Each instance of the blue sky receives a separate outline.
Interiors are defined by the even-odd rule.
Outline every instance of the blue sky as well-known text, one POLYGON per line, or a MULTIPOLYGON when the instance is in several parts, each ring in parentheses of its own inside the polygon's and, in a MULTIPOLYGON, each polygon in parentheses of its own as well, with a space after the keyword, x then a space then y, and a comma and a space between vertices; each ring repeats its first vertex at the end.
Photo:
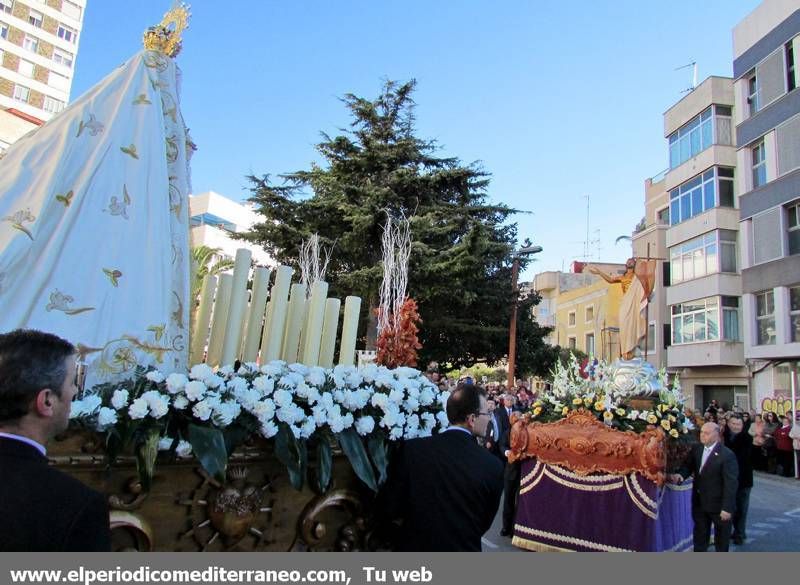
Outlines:
MULTIPOLYGON (((515 1, 331 0, 193 0, 193 16, 178 63, 183 72, 181 109, 199 150, 193 159, 194 192, 213 190, 237 200, 249 196, 246 174, 278 174, 306 168, 317 158, 314 148, 322 132, 335 133, 350 121, 338 98, 348 92, 374 98, 384 79, 417 79, 417 135, 439 141, 442 155, 459 157, 464 162, 479 161, 493 177, 489 192, 491 199, 532 213, 517 216, 521 237, 528 237, 545 248, 523 277, 542 270, 568 269, 571 260, 582 259, 587 226, 586 195, 590 195, 589 226, 592 259, 623 262, 630 250, 626 243, 613 244, 618 235, 629 234, 644 212, 644 180, 668 166, 662 115, 691 84, 691 69, 674 69, 697 60, 700 80, 710 75, 732 75, 732 27, 757 6, 758 0, 583 1, 519 0, 515 1)), ((160 20, 171 0, 88 0, 72 96, 73 100, 141 48, 141 31, 160 20)))

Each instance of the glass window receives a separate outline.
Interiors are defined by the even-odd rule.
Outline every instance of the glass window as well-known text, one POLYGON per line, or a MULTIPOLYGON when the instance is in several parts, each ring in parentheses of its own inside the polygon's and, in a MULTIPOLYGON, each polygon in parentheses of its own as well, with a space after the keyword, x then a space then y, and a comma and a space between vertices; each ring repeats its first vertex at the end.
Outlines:
POLYGON ((0 0, 0 13, 4 12, 7 13, 11 13, 12 11, 12 1, 14 0, 0 0))
POLYGON ((57 113, 61 112, 64 108, 65 104, 61 101, 56 99, 49 96, 45 96, 44 101, 43 109, 48 112, 53 113, 57 113))
POLYGON ((68 91, 69 87, 69 78, 54 72, 50 70, 48 80, 48 85, 59 90, 68 91))
POLYGON ((734 207, 733 188, 733 169, 725 167, 714 167, 686 182, 670 192, 670 224, 676 225, 710 209, 719 206, 734 207))
POLYGON ((594 308, 595 307, 591 306, 590 307, 586 307, 585 312, 585 320, 586 322, 590 322, 594 320, 594 308))
POLYGON ((721 298, 723 321, 723 339, 730 341, 740 341, 739 328, 739 297, 722 296, 721 298))
POLYGON ((27 103, 28 101, 30 92, 29 88, 17 84, 14 88, 13 95, 13 99, 22 102, 27 103))
POLYGON ((77 43, 77 31, 63 24, 59 24, 57 31, 57 36, 62 39, 73 44, 77 43))
POLYGON ((20 58, 18 68, 18 73, 26 76, 32 78, 34 77, 34 64, 31 62, 20 58))
POLYGON ((776 341, 775 316, 774 307, 774 295, 772 290, 756 294, 756 315, 757 345, 774 345, 776 341))
POLYGON ((681 344, 720 340, 720 318, 721 314, 724 331, 723 338, 727 340, 738 341, 738 297, 722 297, 722 304, 719 297, 710 297, 704 299, 676 305, 671 307, 673 344, 681 344))
POLYGON ((569 337, 568 340, 568 348, 571 349, 577 349, 576 341, 576 337, 569 337))
POLYGON ((57 63, 65 66, 69 68, 72 68, 74 60, 74 55, 66 51, 56 48, 54 48, 53 56, 53 60, 57 63))
POLYGON ((591 334, 586 334, 585 339, 585 352, 592 357, 595 353, 595 338, 593 333, 591 334))
POLYGON ((795 74, 795 66, 793 46, 793 42, 791 41, 785 44, 785 57, 787 77, 787 91, 791 91, 796 88, 797 84, 795 74))
POLYGON ((665 207, 657 212, 657 220, 659 224, 664 225, 669 225, 670 207, 665 207))
POLYGON ((78 5, 68 0, 62 0, 62 5, 61 9, 62 13, 69 17, 79 21, 81 20, 82 8, 78 5))
POLYGON ((753 189, 757 188, 763 185, 767 182, 766 171, 766 162, 765 145, 763 139, 751 148, 752 160, 752 179, 753 189))
POLYGON ((720 272, 736 272, 736 232, 731 230, 720 230, 708 233, 670 248, 670 267, 671 283, 674 284, 720 272))
POLYGON ((790 255, 792 255, 800 253, 800 202, 787 208, 788 241, 788 251, 790 255))
POLYGON ((800 286, 794 286, 789 289, 790 295, 790 316, 791 320, 790 333, 792 342, 796 342, 800 341, 800 286))
POLYGON ((38 39, 32 36, 26 35, 23 40, 23 47, 28 51, 36 53, 38 50, 38 39))
POLYGON ((748 79, 748 96, 747 100, 749 107, 749 115, 752 116, 759 110, 759 84, 754 71, 748 79))
POLYGON ((669 136, 669 150, 670 168, 674 168, 685 162, 713 144, 713 129, 711 111, 711 105, 706 110, 669 136))
POLYGON ((38 28, 41 28, 43 23, 43 15, 39 12, 34 10, 30 10, 28 20, 30 24, 38 28))
POLYGON ((572 327, 576 325, 576 314, 573 310, 573 312, 568 313, 568 326, 572 327))

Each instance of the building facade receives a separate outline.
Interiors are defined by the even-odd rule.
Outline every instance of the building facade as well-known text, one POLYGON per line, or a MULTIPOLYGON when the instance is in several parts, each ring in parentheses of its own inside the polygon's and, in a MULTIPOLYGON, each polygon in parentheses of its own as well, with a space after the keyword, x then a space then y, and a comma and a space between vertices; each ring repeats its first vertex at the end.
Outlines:
POLYGON ((744 351, 753 376, 754 406, 761 409, 764 400, 789 394, 789 372, 796 370, 800 356, 800 99, 798 65, 800 58, 800 0, 766 0, 734 28, 734 70, 735 126, 738 167, 737 185, 740 204, 740 253, 742 264, 742 290, 744 351))
POLYGON ((237 249, 243 248, 251 250, 253 260, 257 265, 266 266, 277 265, 263 249, 248 242, 234 238, 233 234, 249 231, 252 226, 260 221, 259 217, 249 206, 238 203, 215 192, 214 191, 189 196, 189 204, 191 227, 191 245, 194 247, 203 245, 212 248, 218 248, 222 256, 234 260, 237 249))
POLYGON ((84 15, 87 0, 0 0, 0 153, 23 135, 64 109, 69 100, 84 15))
POLYGON ((736 195, 737 157, 733 128, 734 88, 732 78, 711 76, 664 113, 664 133, 668 146, 668 169, 645 183, 645 228, 633 236, 634 251, 637 256, 646 257, 648 245, 651 258, 662 258, 651 303, 648 342, 655 350, 647 357, 653 364, 679 376, 689 404, 698 409, 714 399, 727 407, 750 408, 749 375, 745 365, 742 326, 742 296, 740 266, 737 251, 739 236, 739 212, 736 195))

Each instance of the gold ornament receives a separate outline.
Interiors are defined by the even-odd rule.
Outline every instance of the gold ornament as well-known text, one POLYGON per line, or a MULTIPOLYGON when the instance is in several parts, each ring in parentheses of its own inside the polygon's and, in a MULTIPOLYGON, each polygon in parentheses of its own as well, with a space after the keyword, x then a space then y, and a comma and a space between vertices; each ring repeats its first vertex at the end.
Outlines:
POLYGON ((178 55, 182 47, 182 32, 187 28, 190 15, 189 6, 182 2, 176 1, 173 6, 164 16, 162 20, 158 25, 148 28, 143 37, 143 43, 146 50, 158 51, 172 58, 178 55))

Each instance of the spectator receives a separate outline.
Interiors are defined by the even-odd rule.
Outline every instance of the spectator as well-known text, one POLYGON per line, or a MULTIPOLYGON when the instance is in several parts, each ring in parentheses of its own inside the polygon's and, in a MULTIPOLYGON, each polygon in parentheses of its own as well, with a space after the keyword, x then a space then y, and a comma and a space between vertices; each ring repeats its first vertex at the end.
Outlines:
POLYGON ((780 472, 783 477, 794 477, 794 456, 792 440, 789 435, 792 427, 789 417, 784 415, 780 418, 782 426, 777 429, 774 434, 777 465, 776 472, 780 472))
POLYGON ((766 462, 766 470, 770 473, 776 473, 777 461, 777 456, 774 437, 774 433, 782 426, 775 412, 766 412, 764 420, 764 444, 762 449, 766 462))
POLYGON ((736 457, 738 468, 738 482, 736 496, 736 508, 732 520, 732 541, 736 544, 742 544, 746 538, 746 525, 750 494, 753 484, 753 469, 751 460, 752 444, 753 438, 744 431, 743 421, 737 417, 731 417, 728 422, 728 430, 725 436, 725 446, 731 450, 736 457))

